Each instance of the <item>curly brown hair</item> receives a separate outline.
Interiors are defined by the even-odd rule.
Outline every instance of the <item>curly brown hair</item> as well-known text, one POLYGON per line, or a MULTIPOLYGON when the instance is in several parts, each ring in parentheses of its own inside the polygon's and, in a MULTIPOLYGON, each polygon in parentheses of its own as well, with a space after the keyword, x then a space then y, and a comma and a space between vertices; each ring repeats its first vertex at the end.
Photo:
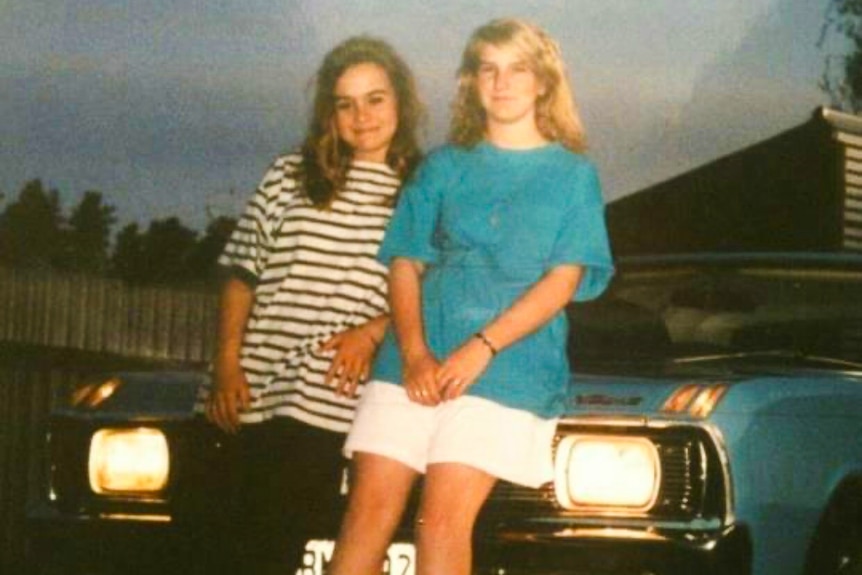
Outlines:
POLYGON ((302 179, 304 192, 312 203, 319 208, 328 207, 342 186, 353 154, 352 149, 338 137, 333 120, 335 109, 335 85, 346 69, 359 64, 370 63, 378 65, 385 71, 393 87, 397 103, 398 126, 387 154, 386 163, 404 179, 411 173, 421 158, 417 132, 425 116, 424 107, 420 100, 412 72, 395 50, 386 42, 378 38, 363 35, 350 38, 333 48, 324 58, 314 80, 314 100, 312 113, 305 139, 302 145, 303 165, 302 179))
POLYGON ((567 76, 560 49, 557 43, 538 26, 519 19, 509 18, 494 20, 474 31, 466 46, 458 72, 458 90, 452 106, 452 119, 450 123, 449 142, 470 148, 483 139, 485 132, 485 115, 476 88, 476 80, 482 48, 486 45, 503 46, 513 46, 521 52, 529 66, 546 88, 545 94, 539 97, 536 103, 536 123, 541 134, 549 140, 559 142, 576 153, 587 149, 584 130, 567 76))

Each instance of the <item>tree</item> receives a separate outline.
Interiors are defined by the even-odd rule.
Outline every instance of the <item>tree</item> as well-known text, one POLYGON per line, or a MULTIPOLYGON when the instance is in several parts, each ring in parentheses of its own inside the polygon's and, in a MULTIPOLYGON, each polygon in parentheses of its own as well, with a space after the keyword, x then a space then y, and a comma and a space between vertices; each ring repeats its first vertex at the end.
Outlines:
POLYGON ((856 113, 862 111, 862 0, 833 0, 826 15, 820 42, 821 46, 830 32, 834 32, 843 37, 848 43, 849 49, 846 54, 827 54, 825 68, 821 81, 821 88, 831 97, 833 106, 856 113))
POLYGON ((114 207, 103 203, 102 193, 95 191, 87 191, 79 204, 73 211, 69 219, 69 228, 65 234, 68 240, 67 247, 67 260, 65 264, 72 269, 96 273, 102 273, 106 270, 108 258, 108 251, 111 229, 116 220, 114 207))
POLYGON ((204 237, 198 242, 190 256, 189 267, 194 279, 207 280, 215 279, 217 271, 217 260, 236 225, 237 219, 223 216, 219 216, 211 220, 206 229, 204 237))
POLYGON ((197 239, 197 233, 183 224, 175 216, 161 220, 154 220, 150 225, 147 233, 144 237, 144 249, 146 257, 146 263, 150 268, 150 276, 154 282, 167 283, 187 281, 191 276, 189 265, 189 258, 195 247, 197 239))
POLYGON ((25 184, 16 200, 8 205, 0 217, 0 262, 6 265, 22 267, 54 267, 62 257, 61 231, 63 223, 58 192, 54 190, 46 190, 38 178, 25 184))
POLYGON ((141 283, 145 271, 143 267, 143 239, 137 223, 131 223, 122 228, 117 236, 115 248, 110 260, 111 274, 132 283, 141 283))
POLYGON ((151 221, 145 232, 135 223, 126 225, 117 235, 113 253, 109 253, 112 229, 116 222, 116 208, 106 204, 102 192, 90 190, 84 194, 67 220, 62 212, 59 194, 56 190, 47 190, 38 178, 26 183, 14 201, 0 193, 0 202, 7 198, 5 209, 0 203, 0 265, 82 271, 100 275, 107 274, 138 284, 178 284, 213 280, 216 272, 216 261, 236 223, 235 218, 217 217, 211 220, 202 238, 198 241, 198 233, 174 217, 151 221))
POLYGON ((164 219, 152 221, 144 234, 140 232, 137 224, 131 224, 122 229, 117 239, 117 245, 112 261, 112 269, 114 274, 130 282, 154 284, 184 283, 194 279, 194 271, 189 264, 197 242, 197 232, 183 225, 176 216, 164 219))

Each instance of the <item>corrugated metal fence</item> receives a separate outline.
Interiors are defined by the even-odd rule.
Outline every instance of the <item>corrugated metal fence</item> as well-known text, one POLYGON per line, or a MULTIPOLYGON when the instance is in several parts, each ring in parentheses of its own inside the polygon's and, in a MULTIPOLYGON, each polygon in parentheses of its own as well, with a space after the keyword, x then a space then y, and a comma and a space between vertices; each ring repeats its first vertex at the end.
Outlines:
POLYGON ((38 491, 44 483, 43 443, 46 419, 56 390, 83 377, 86 373, 126 365, 134 367, 142 361, 200 365, 210 357, 215 342, 217 295, 214 289, 182 289, 130 286, 116 280, 35 270, 15 270, 0 268, 0 573, 25 572, 25 516, 27 505, 41 495, 38 491))
POLYGON ((212 352, 216 320, 215 312, 217 297, 214 290, 181 290, 168 288, 129 286, 120 281, 80 275, 66 275, 41 271, 0 269, 0 341, 113 354, 146 359, 199 362, 207 360, 212 352))

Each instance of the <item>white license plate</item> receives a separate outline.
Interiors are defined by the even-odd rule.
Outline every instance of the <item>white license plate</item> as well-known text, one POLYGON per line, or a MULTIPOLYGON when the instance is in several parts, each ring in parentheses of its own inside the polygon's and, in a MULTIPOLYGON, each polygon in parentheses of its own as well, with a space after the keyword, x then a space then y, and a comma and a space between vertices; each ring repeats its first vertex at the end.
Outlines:
MULTIPOLYGON (((306 543, 302 566, 297 570, 296 575, 323 575, 327 572, 328 566, 331 560, 334 546, 334 542, 330 540, 311 540, 306 543)), ((394 543, 389 547, 383 573, 387 575, 414 575, 415 569, 415 549, 413 545, 408 543, 394 543)))

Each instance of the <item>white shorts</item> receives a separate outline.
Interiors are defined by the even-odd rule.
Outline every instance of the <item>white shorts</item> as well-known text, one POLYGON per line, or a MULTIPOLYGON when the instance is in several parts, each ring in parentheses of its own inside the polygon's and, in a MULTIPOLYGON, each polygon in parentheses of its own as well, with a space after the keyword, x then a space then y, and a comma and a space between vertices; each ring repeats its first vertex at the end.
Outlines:
POLYGON ((557 423, 557 419, 543 419, 527 411, 506 407, 484 398, 465 396, 431 407, 412 402, 402 386, 373 380, 366 385, 344 448, 345 455, 350 458, 354 452, 368 452, 396 460, 424 474, 428 465, 436 463, 461 463, 477 468, 498 478, 530 487, 538 487, 553 479, 552 445, 557 423))

